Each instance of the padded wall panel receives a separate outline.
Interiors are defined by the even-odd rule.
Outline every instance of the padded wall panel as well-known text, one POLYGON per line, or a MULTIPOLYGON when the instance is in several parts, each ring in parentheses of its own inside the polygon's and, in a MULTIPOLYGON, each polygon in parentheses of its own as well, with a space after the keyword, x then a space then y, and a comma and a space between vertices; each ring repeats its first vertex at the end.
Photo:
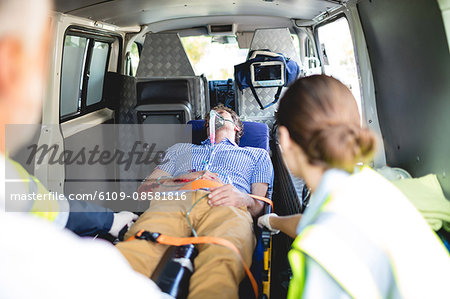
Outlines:
POLYGON ((357 4, 369 52, 374 78, 378 115, 384 140, 387 162, 391 166, 403 167, 416 177, 431 173, 436 173, 448 198, 450 194, 450 56, 441 14, 437 2, 428 0, 395 0, 364 0, 357 4))
POLYGON ((137 122, 136 113, 134 109, 136 105, 136 85, 134 77, 126 76, 111 72, 108 72, 105 77, 104 94, 109 107, 115 110, 115 124, 136 124, 137 122))
POLYGON ((137 71, 137 77, 164 77, 187 76, 196 76, 183 46, 177 33, 149 33, 146 36, 137 71))
MULTIPOLYGON (((237 89, 238 95, 241 99, 238 106, 239 108, 239 113, 242 119, 252 121, 263 122, 268 124, 271 129, 273 127, 274 119, 274 114, 277 109, 278 104, 274 105, 263 110, 261 110, 250 89, 248 88, 242 91, 237 89)), ((263 105, 268 104, 273 101, 277 88, 259 88, 255 89, 258 96, 263 105)))
MULTIPOLYGON (((104 90, 106 99, 110 107, 115 109, 115 124, 125 124, 125 126, 117 126, 118 139, 122 143, 116 145, 118 149, 126 148, 125 144, 133 144, 136 140, 140 140, 135 128, 135 126, 126 126, 138 123, 137 117, 137 113, 134 109, 136 105, 136 85, 135 78, 133 77, 121 75, 116 73, 108 72, 105 79, 105 85, 104 90)), ((128 195, 137 190, 140 182, 135 182, 133 181, 141 175, 134 169, 136 168, 126 169, 124 164, 120 164, 116 172, 116 178, 120 180, 119 184, 121 192, 126 192, 128 195)))
POLYGON ((291 36, 288 28, 278 28, 274 29, 259 29, 255 31, 250 47, 250 50, 267 49, 271 50, 272 52, 281 53, 285 55, 285 56, 294 60, 300 65, 300 59, 299 54, 296 50, 291 36))

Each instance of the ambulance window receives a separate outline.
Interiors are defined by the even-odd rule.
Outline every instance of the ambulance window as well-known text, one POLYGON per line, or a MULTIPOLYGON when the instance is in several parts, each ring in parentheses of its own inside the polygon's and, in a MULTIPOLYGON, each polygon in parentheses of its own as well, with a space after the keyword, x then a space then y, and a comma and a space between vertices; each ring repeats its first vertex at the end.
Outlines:
POLYGON ((64 41, 61 77, 60 102, 60 120, 61 122, 101 109, 105 107, 105 101, 103 101, 103 91, 104 79, 110 62, 111 48, 114 43, 115 38, 107 36, 104 37, 97 34, 92 34, 81 32, 73 32, 69 29, 64 41))
POLYGON ((81 108, 82 74, 86 57, 87 45, 87 39, 83 37, 73 36, 68 35, 65 39, 62 66, 61 92, 60 107, 60 115, 62 116, 76 113, 81 108))
POLYGON ((92 52, 92 56, 90 64, 89 73, 89 78, 87 92, 87 96, 86 105, 89 106, 97 103, 102 100, 103 90, 103 85, 106 68, 108 60, 109 48, 109 43, 95 41, 92 52))
POLYGON ((248 49, 240 49, 235 36, 192 36, 188 37, 182 37, 181 41, 190 60, 196 74, 197 75, 204 74, 208 80, 224 80, 234 77, 234 65, 244 62, 246 60, 248 49))
POLYGON ((324 25, 320 25, 316 30, 319 41, 322 61, 325 74, 335 77, 344 83, 352 92, 357 102, 359 111, 361 115, 361 99, 359 78, 357 68, 352 38, 349 25, 346 17, 342 17, 324 25))

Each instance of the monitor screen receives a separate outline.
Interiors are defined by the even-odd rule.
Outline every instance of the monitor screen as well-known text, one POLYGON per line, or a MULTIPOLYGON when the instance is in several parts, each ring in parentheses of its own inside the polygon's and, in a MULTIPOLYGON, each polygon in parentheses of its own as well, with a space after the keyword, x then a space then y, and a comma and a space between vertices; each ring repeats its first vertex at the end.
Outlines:
POLYGON ((279 65, 255 65, 254 68, 254 80, 257 81, 282 80, 281 73, 281 65, 277 64, 279 65))

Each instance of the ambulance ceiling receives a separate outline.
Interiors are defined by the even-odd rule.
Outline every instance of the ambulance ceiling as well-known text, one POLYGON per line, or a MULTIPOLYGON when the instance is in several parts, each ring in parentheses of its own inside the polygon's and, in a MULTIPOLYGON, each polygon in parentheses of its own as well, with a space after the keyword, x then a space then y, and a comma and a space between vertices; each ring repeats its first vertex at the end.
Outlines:
MULTIPOLYGON (((272 25, 271 20, 276 24, 282 20, 295 19, 312 19, 325 11, 338 6, 347 0, 227 0, 110 0, 106 1, 92 0, 55 0, 55 10, 60 12, 104 22, 119 26, 128 26, 167 22, 168 20, 191 19, 184 28, 193 25, 192 19, 196 17, 206 17, 221 16, 220 21, 224 21, 223 16, 230 16, 231 20, 235 16, 268 17, 263 18, 267 25, 272 25)), ((181 27, 174 22, 172 29, 181 27)), ((172 28, 164 28, 168 30, 172 28)))

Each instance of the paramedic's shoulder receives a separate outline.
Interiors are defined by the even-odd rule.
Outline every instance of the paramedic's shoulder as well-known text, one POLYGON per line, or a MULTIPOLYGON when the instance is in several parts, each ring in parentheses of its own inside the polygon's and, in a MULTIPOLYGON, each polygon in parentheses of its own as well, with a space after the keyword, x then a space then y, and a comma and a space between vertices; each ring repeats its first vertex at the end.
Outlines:
POLYGON ((79 238, 74 234, 66 230, 61 230, 43 220, 22 214, 16 214, 2 213, 0 219, 0 235, 5 240, 14 240, 14 246, 0 246, 0 298, 44 298, 48 299, 57 298, 138 298, 145 294, 150 298, 165 298, 157 286, 148 278, 134 271, 120 253, 109 243, 97 240, 79 238), (118 287, 114 288, 104 288, 105 285, 123 286, 130 285, 139 285, 135 288, 118 287), (81 285, 74 288, 74 279, 78 279, 81 285), (17 238, 18 234, 23 234, 22 238, 17 238), (24 266, 28 269, 24 271, 20 265, 24 266))

